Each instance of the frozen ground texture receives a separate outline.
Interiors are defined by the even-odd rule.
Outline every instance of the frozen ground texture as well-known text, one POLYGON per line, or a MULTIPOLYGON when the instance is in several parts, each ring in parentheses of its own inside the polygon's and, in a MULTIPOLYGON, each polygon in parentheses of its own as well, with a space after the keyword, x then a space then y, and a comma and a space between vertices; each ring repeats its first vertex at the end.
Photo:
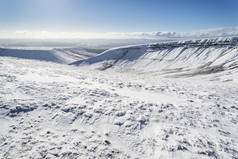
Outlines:
MULTIPOLYGON (((238 68, 228 65, 224 65, 224 69, 212 73, 200 74, 195 76, 175 78, 168 78, 160 71, 160 75, 153 72, 148 73, 129 70, 122 73, 119 66, 114 66, 121 61, 116 59, 112 67, 102 67, 101 62, 92 60, 100 57, 89 59, 95 62, 90 65, 84 64, 79 67, 47 62, 7 57, 0 57, 0 123, 1 127, 0 134, 0 158, 238 158, 238 68), (93 68, 100 68, 99 70, 93 68)), ((215 46, 214 50, 230 48, 232 53, 230 62, 237 60, 234 51, 238 52, 236 46, 215 46)), ((166 72, 166 76, 175 74, 166 72)), ((123 48, 114 50, 120 52, 123 48)), ((228 56, 228 51, 223 57, 228 56)))

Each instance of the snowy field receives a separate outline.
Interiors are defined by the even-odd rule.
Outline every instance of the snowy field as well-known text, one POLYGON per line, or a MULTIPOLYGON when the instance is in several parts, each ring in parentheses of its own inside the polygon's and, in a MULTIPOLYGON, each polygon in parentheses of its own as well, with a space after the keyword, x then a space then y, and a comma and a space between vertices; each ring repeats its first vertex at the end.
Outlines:
POLYGON ((175 54, 184 46, 177 46, 173 48, 159 48, 155 45, 145 46, 140 46, 141 50, 138 55, 132 56, 133 51, 128 50, 121 55, 121 50, 125 51, 123 48, 115 49, 114 53, 119 56, 114 55, 100 58, 109 52, 92 58, 74 63, 80 66, 62 64, 50 62, 10 57, 0 57, 0 158, 109 158, 201 158, 238 158, 238 89, 237 48, 232 44, 221 46, 203 46, 198 49, 194 48, 199 46, 191 46, 190 51, 185 51, 180 52, 181 57, 175 54), (160 58, 161 62, 165 65, 169 65, 170 71, 162 69, 156 71, 161 65, 157 62, 152 65, 151 60, 158 59, 161 54, 167 55, 166 60, 160 58), (195 56, 190 52, 192 50, 202 50, 200 61, 195 61, 195 56), (185 56, 189 64, 185 65, 185 56), (194 68, 193 62, 199 67, 194 68), (219 56, 215 54, 218 49, 219 56), (155 71, 160 72, 155 75, 155 71))

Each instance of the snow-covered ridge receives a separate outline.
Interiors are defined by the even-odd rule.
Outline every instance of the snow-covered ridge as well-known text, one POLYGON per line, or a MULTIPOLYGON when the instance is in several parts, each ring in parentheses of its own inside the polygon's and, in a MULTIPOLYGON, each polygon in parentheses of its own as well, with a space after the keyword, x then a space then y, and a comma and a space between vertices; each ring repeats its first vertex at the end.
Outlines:
POLYGON ((176 42, 157 43, 153 44, 133 46, 124 47, 111 49, 105 52, 98 56, 83 60, 73 63, 75 65, 84 66, 88 66, 99 69, 103 70, 107 69, 112 68, 117 70, 124 71, 132 70, 146 73, 151 72, 174 72, 189 71, 189 73, 208 73, 221 71, 225 69, 232 69, 238 67, 238 37, 233 37, 231 38, 205 39, 201 40, 182 41, 176 42))
POLYGON ((154 48, 160 48, 177 47, 183 47, 181 46, 188 47, 211 47, 215 46, 216 47, 233 46, 238 46, 238 37, 229 37, 231 38, 226 38, 208 39, 197 40, 183 41, 174 42, 158 43, 149 45, 149 47, 154 48))

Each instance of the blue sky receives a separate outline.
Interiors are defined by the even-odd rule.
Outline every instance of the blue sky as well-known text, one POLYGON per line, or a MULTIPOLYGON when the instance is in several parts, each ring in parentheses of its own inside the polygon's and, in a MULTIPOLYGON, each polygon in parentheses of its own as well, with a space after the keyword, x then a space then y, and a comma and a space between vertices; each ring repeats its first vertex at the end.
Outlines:
POLYGON ((12 36, 17 36, 18 34, 30 36, 53 36, 53 33, 64 33, 63 36, 78 35, 93 36, 94 34, 98 36, 102 34, 115 33, 131 33, 138 32, 142 33, 155 32, 185 32, 187 33, 195 31, 211 29, 222 29, 224 32, 224 28, 233 29, 233 33, 237 31, 238 21, 237 19, 238 15, 238 0, 0 0, 0 34, 11 37, 12 36))

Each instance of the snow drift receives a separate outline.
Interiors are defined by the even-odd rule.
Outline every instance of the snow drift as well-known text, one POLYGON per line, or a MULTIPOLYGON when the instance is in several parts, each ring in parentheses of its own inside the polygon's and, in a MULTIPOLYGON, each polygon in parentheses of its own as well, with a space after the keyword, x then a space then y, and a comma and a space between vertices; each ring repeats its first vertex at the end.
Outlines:
POLYGON ((231 38, 225 38, 211 39, 197 40, 163 43, 158 43, 145 45, 131 46, 111 49, 105 52, 98 56, 83 60, 78 61, 72 64, 80 66, 90 66, 101 70, 110 69, 114 69, 122 71, 129 71, 133 70, 141 73, 156 72, 170 72, 168 73, 175 72, 187 71, 190 73, 209 73, 216 72, 224 70, 236 68, 238 65, 238 37, 233 37, 231 38))

